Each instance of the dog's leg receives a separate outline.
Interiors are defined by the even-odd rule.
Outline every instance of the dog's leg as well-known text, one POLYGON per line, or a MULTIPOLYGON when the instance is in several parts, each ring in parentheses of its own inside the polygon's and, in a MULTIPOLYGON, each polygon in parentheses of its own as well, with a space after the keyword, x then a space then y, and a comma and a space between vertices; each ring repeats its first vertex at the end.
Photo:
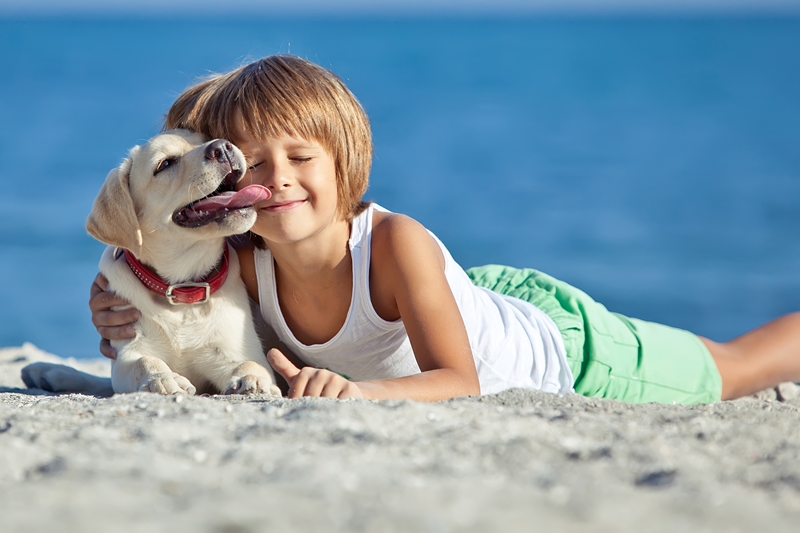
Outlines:
POLYGON ((188 379, 172 371, 166 363, 160 359, 148 356, 137 357, 129 352, 119 356, 112 366, 112 384, 115 392, 135 392, 140 391, 164 394, 184 394, 195 395, 196 389, 188 379))
POLYGON ((21 371, 21 378, 28 388, 45 390, 49 392, 64 393, 77 393, 102 397, 111 397, 114 392, 112 386, 111 379, 89 374, 68 366, 63 365, 39 362, 25 366, 21 371))
POLYGON ((281 396, 281 392, 277 385, 270 371, 263 366, 253 361, 247 361, 235 367, 231 374, 230 380, 223 393, 226 394, 263 394, 263 393, 281 396))

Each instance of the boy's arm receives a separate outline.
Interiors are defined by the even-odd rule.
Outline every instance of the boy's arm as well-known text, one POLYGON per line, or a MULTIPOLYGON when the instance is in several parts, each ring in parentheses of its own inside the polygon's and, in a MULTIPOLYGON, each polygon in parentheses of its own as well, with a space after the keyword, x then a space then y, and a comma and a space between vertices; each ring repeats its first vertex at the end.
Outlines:
POLYGON ((421 373, 403 378, 357 383, 366 396, 376 398, 407 398, 425 401, 434 401, 453 397, 481 393, 478 377, 464 322, 446 278, 444 257, 439 246, 424 227, 413 219, 402 215, 390 214, 379 219, 373 228, 370 286, 377 312, 383 316, 402 318, 421 373))

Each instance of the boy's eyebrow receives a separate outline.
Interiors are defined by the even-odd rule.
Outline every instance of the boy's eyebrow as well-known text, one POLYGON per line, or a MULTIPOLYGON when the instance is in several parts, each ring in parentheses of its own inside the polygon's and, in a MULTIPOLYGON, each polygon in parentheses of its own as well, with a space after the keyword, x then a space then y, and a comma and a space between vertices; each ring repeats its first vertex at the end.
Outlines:
POLYGON ((313 143, 306 141, 301 141, 299 140, 295 142, 287 143, 287 149, 306 149, 319 150, 323 148, 317 143, 313 143))

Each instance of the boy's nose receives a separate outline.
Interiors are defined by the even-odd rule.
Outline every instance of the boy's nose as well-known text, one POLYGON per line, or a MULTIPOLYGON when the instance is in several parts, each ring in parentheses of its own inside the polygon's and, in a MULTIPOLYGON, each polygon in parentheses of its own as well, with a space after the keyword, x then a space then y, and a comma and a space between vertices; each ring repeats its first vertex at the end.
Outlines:
POLYGON ((211 142, 205 149, 205 158, 211 161, 226 162, 230 162, 232 158, 232 150, 233 148, 231 143, 222 139, 218 139, 211 142))
POLYGON ((287 180, 286 175, 287 175, 285 166, 275 160, 271 162, 264 162, 265 168, 262 175, 263 177, 263 185, 269 189, 274 191, 278 189, 286 186, 287 180))

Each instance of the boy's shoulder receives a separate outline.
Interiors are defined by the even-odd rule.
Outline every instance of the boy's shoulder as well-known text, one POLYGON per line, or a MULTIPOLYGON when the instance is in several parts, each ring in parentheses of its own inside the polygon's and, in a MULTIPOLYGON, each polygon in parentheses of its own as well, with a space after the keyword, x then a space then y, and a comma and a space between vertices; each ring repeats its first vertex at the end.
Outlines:
POLYGON ((406 258, 417 257, 421 254, 430 253, 441 258, 441 251, 432 236, 422 224, 409 216, 395 213, 376 211, 373 216, 373 223, 371 244, 373 261, 381 262, 395 258, 406 258))
POLYGON ((421 235, 428 235, 427 231, 422 224, 410 217, 402 214, 376 210, 373 215, 372 226, 372 244, 375 245, 376 240, 385 241, 391 241, 398 244, 406 239, 420 238, 421 235))

